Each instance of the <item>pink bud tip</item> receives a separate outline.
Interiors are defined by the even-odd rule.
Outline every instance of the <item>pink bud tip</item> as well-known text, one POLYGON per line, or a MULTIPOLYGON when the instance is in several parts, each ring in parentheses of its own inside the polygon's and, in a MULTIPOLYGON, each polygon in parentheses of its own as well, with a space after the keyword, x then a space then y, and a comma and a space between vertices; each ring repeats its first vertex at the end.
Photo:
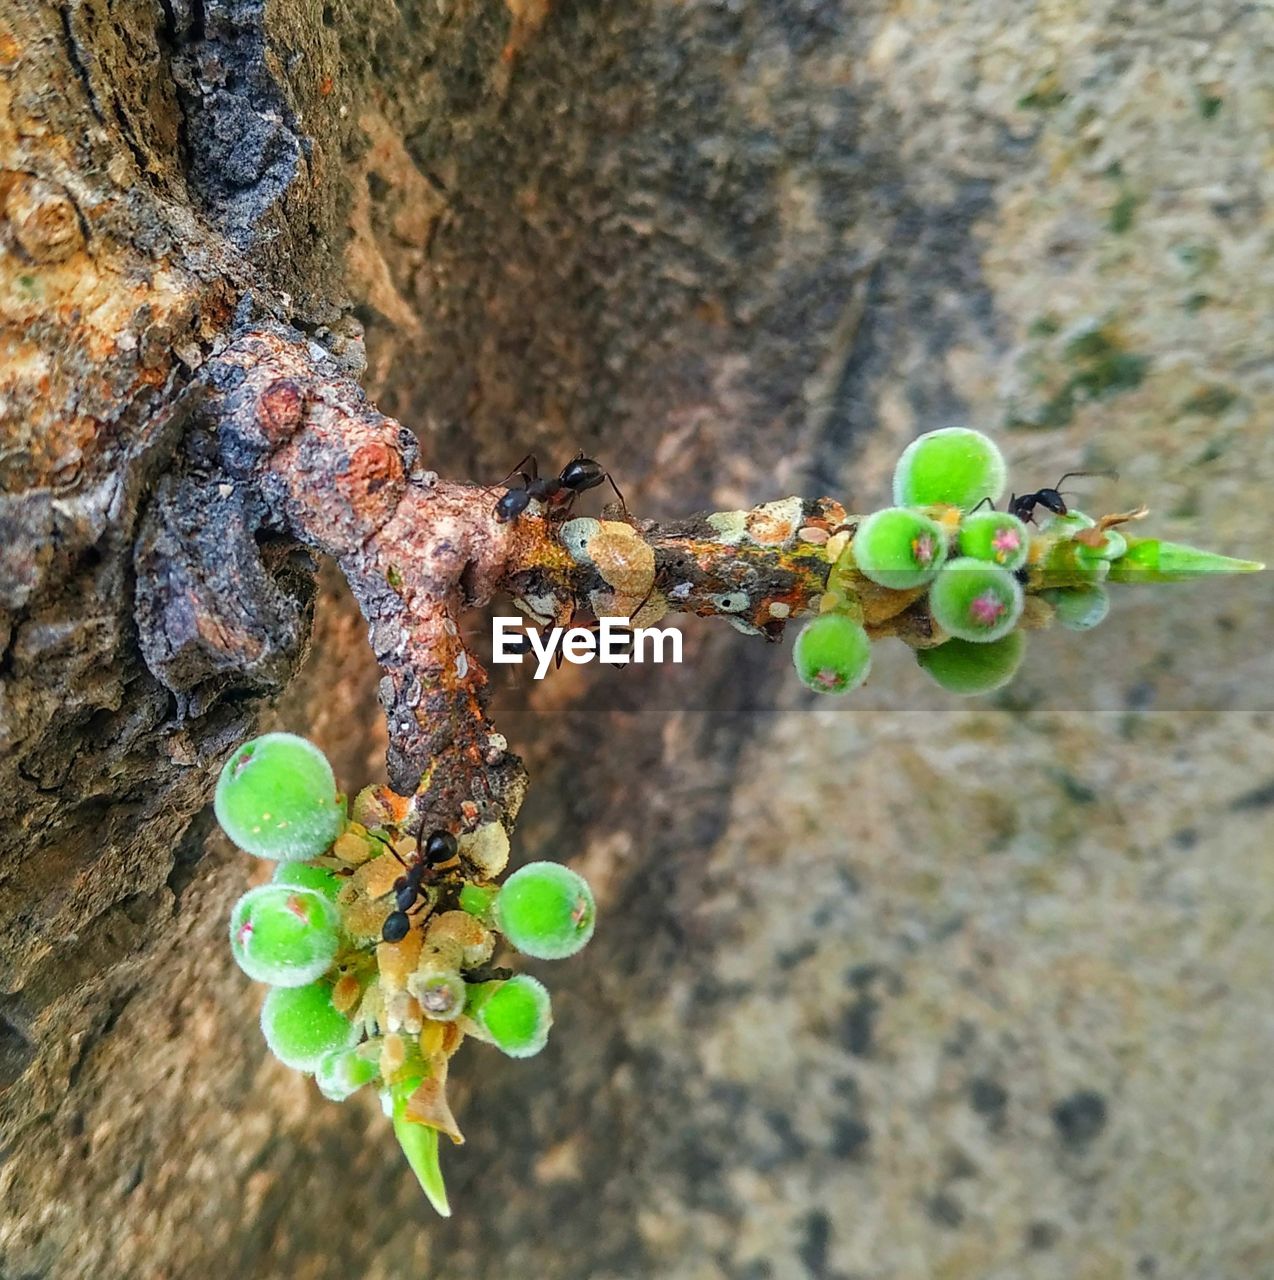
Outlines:
POLYGON ((995 624, 1007 608, 1003 601, 993 592, 988 591, 970 601, 969 610, 970 619, 979 625, 989 627, 995 624))

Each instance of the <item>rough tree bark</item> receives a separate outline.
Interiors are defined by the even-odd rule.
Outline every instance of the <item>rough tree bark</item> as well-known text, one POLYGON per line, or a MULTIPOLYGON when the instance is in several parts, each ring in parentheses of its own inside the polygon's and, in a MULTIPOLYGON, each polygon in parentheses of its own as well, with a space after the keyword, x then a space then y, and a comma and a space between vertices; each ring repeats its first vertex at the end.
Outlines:
MULTIPOLYGON (((434 1224, 371 1109, 327 1106, 261 1055, 251 994, 224 955, 223 916, 251 870, 209 835, 204 807, 217 762, 267 712, 321 740, 351 788, 380 775, 385 747, 366 632, 337 578, 261 528, 260 511, 199 481, 209 359, 246 330, 285 328, 417 433, 425 463, 446 479, 497 478, 529 448, 556 459, 584 444, 616 472, 634 509, 657 516, 846 486, 877 496, 888 457, 909 435, 995 404, 999 423, 1049 431, 1018 446, 1047 480, 1071 463, 1110 464, 1171 498, 1186 541, 1196 511, 1219 547, 1237 550, 1273 469, 1248 421, 1268 414, 1268 180, 1261 172, 1260 68, 1274 38, 1255 8, 1148 4, 1048 18, 1008 3, 913 7, 815 0, 597 6, 536 0, 323 4, 306 0, 0 0, 0 477, 0 1276, 384 1275, 585 1277, 1022 1275, 1025 1255, 1062 1274, 1153 1274, 1157 1249, 1219 1276, 1260 1274, 1274 1251, 1245 1192, 1271 1174, 1225 1123, 1237 1080, 1259 1115, 1274 1101, 1230 1026, 1266 1019, 1269 1002, 1244 983, 1243 921, 1261 920, 1271 892, 1256 855, 1262 791, 1231 799, 1224 767, 1235 738, 1269 749, 1259 723, 1242 735, 1204 712, 1154 724, 1141 758, 1136 728, 952 721, 941 745, 884 728, 755 723, 782 665, 766 647, 692 632, 686 670, 581 689, 570 677, 510 702, 503 728, 538 780, 521 827, 524 854, 583 857, 608 920, 588 970, 566 975, 554 1046, 532 1065, 468 1059, 470 1144, 451 1168, 458 1220, 434 1224), (1071 955, 1017 903, 1023 894, 1067 896, 1032 857, 1082 844, 1077 802, 1137 857, 1081 861, 1093 898, 1142 903, 1138 936, 1198 936, 1176 985, 1221 1014, 1186 1012, 1105 941, 1128 933, 1127 916, 1072 924, 1093 954, 1071 955), (183 643, 160 646, 145 584, 169 566, 167 609, 179 600, 181 550, 213 526, 256 554, 226 560, 215 619, 193 610, 183 643), (1176 1095, 1155 1064, 1202 1039, 1221 1085, 1201 1084, 1198 1120, 1155 1128, 1176 1095), (970 745, 1049 780, 1010 798, 967 784, 970 745), (1155 752, 1207 753, 1173 804, 1144 812, 1155 752), (810 994, 764 1036, 773 968, 810 994), (1214 869, 1216 907, 1191 907, 1186 854, 1197 848, 1214 869), (989 845, 1031 867, 977 873, 950 864, 989 845), (871 782, 865 816, 836 785, 850 770, 871 782), (835 837, 853 822, 881 860, 835 837), (1132 1008, 1156 1033, 1121 1041, 1132 1008)), ((1201 614, 1149 643, 1127 678, 1129 715, 1165 696, 1180 646, 1217 654, 1208 707, 1236 697, 1226 678, 1270 676, 1201 614)))

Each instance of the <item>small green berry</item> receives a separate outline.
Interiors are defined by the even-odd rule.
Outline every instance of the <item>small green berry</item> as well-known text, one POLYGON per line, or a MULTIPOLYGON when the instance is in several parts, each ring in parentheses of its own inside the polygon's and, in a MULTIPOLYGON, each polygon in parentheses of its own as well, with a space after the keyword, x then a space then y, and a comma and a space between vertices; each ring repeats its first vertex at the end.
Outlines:
POLYGON ((552 1021, 550 996, 544 985, 530 975, 520 974, 504 982, 490 985, 496 989, 484 993, 474 1010, 478 1024, 486 1031, 496 1046, 509 1056, 521 1058, 535 1055, 544 1047, 552 1021))
POLYGON ((234 752, 223 768, 215 791, 214 806, 217 819, 229 838, 239 847, 256 856, 279 861, 306 860, 323 853, 344 828, 345 816, 330 766, 320 750, 305 739, 289 733, 272 733, 252 740, 234 752))
POLYGON ((557 959, 575 955, 593 935, 596 913, 594 898, 586 881, 577 873, 561 864, 539 861, 522 867, 507 879, 500 889, 492 908, 494 923, 513 946, 526 955, 541 959, 557 959))
POLYGON ((1064 628, 1075 631, 1086 631, 1100 624, 1108 614, 1110 603, 1109 594, 1103 586, 1094 584, 1088 586, 1044 591, 1040 595, 1053 606, 1056 620, 1064 628))
POLYGON ((304 862, 295 861, 279 863, 272 877, 272 884, 305 888, 318 893, 331 900, 335 900, 344 884, 346 878, 337 875, 328 868, 309 864, 304 862))
POLYGON ((280 1061, 298 1071, 313 1072, 326 1054, 352 1047, 359 1035, 358 1028, 332 1005, 331 986, 323 981, 303 986, 287 988, 275 987, 270 990, 262 1008, 261 1027, 269 1048, 280 1061))
POLYGON ((1015 570, 1025 564, 1030 549, 1029 532, 1021 520, 1006 512, 985 511, 967 515, 961 521, 958 538, 959 554, 964 556, 995 563, 1009 570, 1015 570))
POLYGON ((947 505, 969 510, 985 498, 996 503, 1004 492, 1007 474, 1003 457, 993 440, 972 429, 953 427, 925 433, 906 447, 896 466, 893 483, 894 503, 900 506, 947 505))
POLYGON ((851 551, 854 562, 864 575, 881 585, 899 590, 921 585, 931 580, 947 556, 946 537, 940 524, 921 513, 902 507, 894 507, 875 512, 862 522, 853 536, 851 551))
POLYGON ((339 948, 339 916, 334 904, 320 893, 294 886, 270 884, 251 889, 236 902, 230 918, 230 936, 233 958, 251 979, 279 987, 298 987, 311 983, 327 971, 339 948))
POLYGON ((919 664, 936 683, 949 692, 963 696, 970 696, 988 693, 1005 685, 1014 677, 1024 655, 1027 640, 1021 631, 1014 631, 993 642, 979 643, 953 638, 938 646, 917 651, 916 657, 919 664))
POLYGON ((343 1101, 361 1088, 377 1079, 379 1075, 379 1066, 377 1061, 356 1048, 339 1050, 324 1055, 315 1070, 315 1081, 324 1096, 333 1101, 343 1101))
POLYGON ((947 563, 934 581, 929 593, 930 610, 934 619, 943 630, 960 639, 983 643, 998 639, 1012 631, 1023 609, 1023 592, 1010 571, 999 566, 969 557, 961 557, 947 563))
POLYGON ((798 635, 793 648, 793 661, 801 682, 814 691, 821 693, 843 694, 860 686, 867 678, 871 665, 871 643, 863 627, 844 615, 827 612, 806 623, 798 635))

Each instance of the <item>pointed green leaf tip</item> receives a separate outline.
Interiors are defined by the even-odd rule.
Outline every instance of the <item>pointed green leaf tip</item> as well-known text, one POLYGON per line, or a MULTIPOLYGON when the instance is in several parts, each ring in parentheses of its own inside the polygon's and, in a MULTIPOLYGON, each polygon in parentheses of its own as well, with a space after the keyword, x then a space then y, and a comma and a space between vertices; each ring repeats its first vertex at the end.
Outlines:
POLYGON ((435 1128, 406 1119, 406 1108, 409 1099, 422 1082, 418 1077, 391 1086, 392 1120, 394 1131, 402 1149, 426 1196, 437 1213, 444 1218, 450 1217, 451 1213, 439 1160, 439 1132, 435 1128))
POLYGON ((1190 580, 1210 573, 1233 573, 1257 571, 1266 568, 1262 563, 1234 558, 1181 544, 1154 539, 1140 539, 1129 536, 1127 551, 1111 565, 1109 580, 1113 582, 1169 582, 1190 580))

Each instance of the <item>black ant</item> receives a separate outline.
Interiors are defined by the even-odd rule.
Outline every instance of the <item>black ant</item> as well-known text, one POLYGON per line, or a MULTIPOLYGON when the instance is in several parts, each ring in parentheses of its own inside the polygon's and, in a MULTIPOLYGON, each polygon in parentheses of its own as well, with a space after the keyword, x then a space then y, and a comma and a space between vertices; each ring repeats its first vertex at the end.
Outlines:
POLYGON ((502 523, 516 519, 533 500, 545 501, 551 511, 567 511, 578 495, 605 482, 609 483, 626 511, 626 502, 610 474, 595 460, 585 457, 582 451, 565 466, 556 478, 539 477, 535 454, 528 454, 510 473, 508 478, 521 476, 522 488, 510 488, 495 504, 495 517, 502 523), (529 472, 523 469, 529 465, 529 472))
POLYGON ((397 879, 392 886, 396 908, 386 919, 382 928, 382 941, 394 943, 405 938, 410 928, 409 912, 415 907, 422 890, 422 881, 431 876, 438 866, 448 862, 458 854, 458 844, 454 835, 444 830, 436 830, 426 838, 418 837, 416 859, 409 867, 391 847, 391 852, 405 868, 405 874, 397 879))
MULTIPOLYGON (((1012 494, 1007 509, 1010 514, 1027 523, 1034 523, 1034 513, 1037 506, 1042 507, 1056 515, 1064 516, 1069 514, 1069 509, 1062 494, 1060 486, 1068 479, 1078 477, 1116 477, 1116 473, 1111 471, 1074 471, 1063 474, 1054 487, 1047 487, 1022 495, 1012 494)), ((994 504, 989 498, 985 498, 974 507, 975 511, 986 502, 994 510, 994 504)))

